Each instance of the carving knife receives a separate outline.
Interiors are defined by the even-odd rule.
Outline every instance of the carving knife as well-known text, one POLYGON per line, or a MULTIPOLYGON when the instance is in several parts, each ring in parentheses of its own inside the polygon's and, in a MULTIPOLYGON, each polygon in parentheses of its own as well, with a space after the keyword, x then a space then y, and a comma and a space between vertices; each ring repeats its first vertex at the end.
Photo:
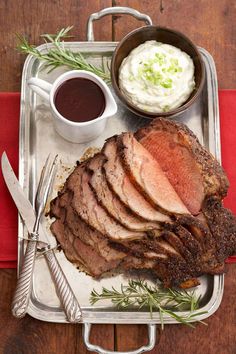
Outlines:
MULTIPOLYGON (((39 224, 39 240, 37 243, 45 257, 53 278, 57 293, 69 322, 74 323, 80 322, 82 317, 80 306, 69 284, 67 279, 60 266, 54 252, 50 247, 47 236, 41 224, 39 224)), ((32 233, 36 218, 34 209, 27 197, 26 197, 12 168, 5 152, 2 155, 1 163, 3 176, 5 180, 6 184, 24 223, 29 233, 32 233)), ((24 291, 30 291, 29 277, 25 275, 25 283, 23 287, 23 297, 19 298, 20 305, 25 302, 25 306, 20 306, 21 310, 13 312, 14 316, 19 318, 24 316, 27 310, 27 298, 28 294, 24 291)), ((33 247, 36 241, 28 241, 33 247)), ((26 273, 27 275, 27 268, 26 273)))

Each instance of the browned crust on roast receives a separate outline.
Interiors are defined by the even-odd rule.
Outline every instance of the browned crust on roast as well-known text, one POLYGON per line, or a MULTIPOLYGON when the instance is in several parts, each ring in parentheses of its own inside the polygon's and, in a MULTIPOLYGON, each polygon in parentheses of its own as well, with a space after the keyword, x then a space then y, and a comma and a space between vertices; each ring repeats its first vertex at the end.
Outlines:
POLYGON ((191 151, 203 177, 205 196, 217 195, 222 199, 226 196, 228 191, 229 183, 228 179, 223 169, 217 160, 213 156, 205 147, 201 145, 198 139, 195 135, 185 124, 172 120, 161 118, 155 118, 150 124, 145 127, 138 130, 135 134, 135 136, 138 141, 145 137, 154 130, 168 131, 168 133, 172 133, 178 135, 179 142, 191 151))
MULTIPOLYGON (((167 287, 182 286, 186 281, 190 282, 185 284, 185 289, 189 283, 189 287, 197 284, 198 286, 199 283, 196 277, 201 275, 201 272, 196 270, 196 268, 192 268, 182 257, 176 254, 169 254, 166 251, 166 257, 160 257, 147 259, 142 252, 137 246, 137 251, 134 247, 115 244, 114 247, 118 247, 118 249, 122 249, 122 251, 127 252, 128 257, 124 259, 123 263, 121 265, 122 269, 129 270, 135 269, 139 270, 148 269, 152 272, 153 275, 158 277, 162 281, 164 286, 167 287), (132 256, 136 260, 133 264, 132 260, 132 256)), ((149 250, 147 248, 145 251, 149 250)))
POLYGON ((201 219, 197 217, 187 216, 183 216, 179 217, 177 222, 191 233, 199 243, 201 245, 202 249, 206 251, 210 249, 211 249, 213 253, 215 249, 215 241, 207 224, 206 220, 201 219))
POLYGON ((220 262, 223 262, 226 258, 235 254, 236 252, 236 218, 229 209, 223 207, 221 200, 216 197, 211 197, 206 199, 203 205, 203 213, 205 216, 210 230, 215 242, 216 248, 216 256, 220 262))
POLYGON ((193 279, 189 279, 181 283, 180 283, 179 287, 182 289, 187 289, 198 286, 199 284, 200 286, 200 281, 196 278, 191 278, 193 279))
POLYGON ((202 274, 206 273, 211 274, 218 274, 224 272, 224 263, 217 257, 216 252, 216 244, 213 236, 207 225, 195 217, 188 216, 184 216, 179 218, 177 223, 173 227, 176 233, 180 236, 186 247, 190 249, 192 258, 189 261, 196 264, 196 267, 201 268, 202 274))

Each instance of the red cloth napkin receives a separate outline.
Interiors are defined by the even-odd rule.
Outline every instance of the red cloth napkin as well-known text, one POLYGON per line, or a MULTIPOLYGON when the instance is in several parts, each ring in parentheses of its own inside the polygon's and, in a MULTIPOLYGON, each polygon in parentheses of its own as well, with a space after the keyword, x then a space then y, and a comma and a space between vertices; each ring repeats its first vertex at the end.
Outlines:
MULTIPOLYGON (((17 214, 18 216, 17 210, 3 179, 2 172, 0 172, 0 201, 1 205, 0 210, 0 268, 16 268, 17 250, 18 222, 17 214)), ((20 93, 0 93, 0 120, 1 124, 0 135, 0 153, 1 155, 5 149, 16 175, 18 175, 18 162, 19 120, 20 98, 20 93)))
MULTIPOLYGON (((236 216, 236 141, 235 137, 236 133, 236 90, 221 90, 219 94, 221 129, 222 160, 223 166, 227 173, 231 184, 227 198, 224 201, 224 205, 232 210, 236 216)), ((16 267, 17 253, 17 239, 18 233, 17 210, 12 200, 3 180, 2 173, 0 173, 0 199, 1 203, 0 212, 0 268, 12 268, 16 267)), ((16 174, 18 174, 18 147, 19 125, 20 93, 0 93, 0 120, 1 124, 0 137, 0 155, 5 150, 16 174)), ((230 257, 229 262, 236 262, 236 257, 230 257)))
MULTIPOLYGON (((230 182, 230 186, 227 197, 224 200, 224 206, 230 209, 236 216, 236 137, 235 139, 236 131, 236 90, 220 90, 219 93, 220 122, 221 138, 222 165, 226 172, 230 182)), ((227 263, 236 263, 236 255, 231 257, 227 261, 227 263)))

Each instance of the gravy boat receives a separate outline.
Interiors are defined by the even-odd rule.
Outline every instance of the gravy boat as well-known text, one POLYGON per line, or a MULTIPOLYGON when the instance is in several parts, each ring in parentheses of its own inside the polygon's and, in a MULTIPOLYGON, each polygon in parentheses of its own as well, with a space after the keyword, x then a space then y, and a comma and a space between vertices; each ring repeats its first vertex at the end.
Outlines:
POLYGON ((107 84, 98 76, 90 72, 82 70, 73 70, 62 74, 57 78, 53 84, 41 79, 33 77, 29 79, 27 83, 32 90, 39 95, 49 103, 52 113, 54 126, 57 133, 67 140, 74 143, 84 143, 93 140, 102 133, 105 128, 107 121, 107 119, 115 114, 117 110, 117 105, 107 84), (97 84, 101 89, 105 98, 105 108, 101 116, 85 122, 76 122, 68 120, 59 113, 55 106, 55 95, 58 89, 64 82, 74 78, 82 78, 90 80, 97 84))

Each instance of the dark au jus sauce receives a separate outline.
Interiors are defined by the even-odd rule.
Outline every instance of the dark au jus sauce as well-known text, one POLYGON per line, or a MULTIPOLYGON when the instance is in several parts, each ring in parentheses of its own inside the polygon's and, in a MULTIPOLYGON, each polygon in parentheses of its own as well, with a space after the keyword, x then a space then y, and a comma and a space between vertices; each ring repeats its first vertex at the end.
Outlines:
POLYGON ((64 82, 57 90, 55 94, 54 103, 57 110, 63 117, 71 121, 76 122, 84 122, 92 120, 102 115, 104 111, 105 107, 105 97, 101 88, 94 82, 88 79, 82 78, 73 78, 64 82))

